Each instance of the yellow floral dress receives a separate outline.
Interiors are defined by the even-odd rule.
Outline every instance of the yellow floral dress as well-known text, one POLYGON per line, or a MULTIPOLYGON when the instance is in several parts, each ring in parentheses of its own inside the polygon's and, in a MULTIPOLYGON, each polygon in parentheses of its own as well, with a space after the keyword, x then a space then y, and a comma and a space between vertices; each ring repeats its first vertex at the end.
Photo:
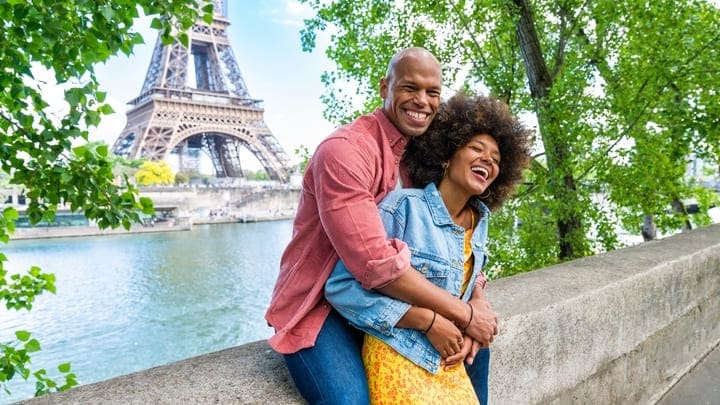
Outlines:
MULTIPOLYGON (((410 405, 431 404, 478 404, 477 398, 464 366, 459 364, 449 370, 440 367, 438 373, 434 374, 416 365, 379 339, 366 334, 362 351, 362 355, 368 381, 371 404, 378 405, 386 404, 393 405, 406 404, 410 405)), ((463 291, 467 288, 472 272, 473 259, 470 241, 474 227, 465 232, 464 259, 465 257, 463 291)))

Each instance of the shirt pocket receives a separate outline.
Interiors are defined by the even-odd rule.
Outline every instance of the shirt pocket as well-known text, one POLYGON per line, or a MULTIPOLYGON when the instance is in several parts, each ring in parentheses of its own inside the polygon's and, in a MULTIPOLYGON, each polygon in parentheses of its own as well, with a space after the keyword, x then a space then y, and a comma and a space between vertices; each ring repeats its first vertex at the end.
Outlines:
POLYGON ((431 254, 415 252, 412 252, 411 261, 412 267, 434 284, 442 288, 452 292, 452 288, 454 281, 457 277, 456 272, 448 261, 431 254))

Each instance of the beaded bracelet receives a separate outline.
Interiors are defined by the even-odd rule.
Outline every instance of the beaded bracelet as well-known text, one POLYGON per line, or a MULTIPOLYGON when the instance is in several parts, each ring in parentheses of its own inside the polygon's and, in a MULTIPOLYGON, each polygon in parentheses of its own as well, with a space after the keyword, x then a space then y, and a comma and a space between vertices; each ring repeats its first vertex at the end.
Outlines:
POLYGON ((436 313, 434 310, 433 313, 432 319, 428 327, 423 331, 422 332, 423 334, 427 334, 430 330, 434 324, 436 317, 436 313))

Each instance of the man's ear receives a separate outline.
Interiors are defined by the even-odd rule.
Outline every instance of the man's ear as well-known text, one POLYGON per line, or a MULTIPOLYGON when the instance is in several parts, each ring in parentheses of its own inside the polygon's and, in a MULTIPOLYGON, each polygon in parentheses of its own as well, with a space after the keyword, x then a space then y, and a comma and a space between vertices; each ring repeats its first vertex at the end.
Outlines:
POLYGON ((380 79, 380 95, 383 100, 386 99, 388 90, 388 83, 386 79, 384 77, 380 79))

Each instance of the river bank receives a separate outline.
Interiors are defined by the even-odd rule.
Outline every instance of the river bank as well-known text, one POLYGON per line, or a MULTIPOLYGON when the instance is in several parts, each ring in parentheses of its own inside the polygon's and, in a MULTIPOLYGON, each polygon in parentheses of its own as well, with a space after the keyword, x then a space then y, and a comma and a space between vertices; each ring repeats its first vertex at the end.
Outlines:
POLYGON ((100 229, 94 225, 59 226, 17 227, 10 240, 21 240, 55 238, 120 235, 165 232, 192 231, 195 225, 211 225, 220 224, 261 222, 283 220, 294 218, 294 212, 281 212, 270 214, 260 215, 250 214, 228 217, 217 216, 192 218, 176 218, 144 224, 133 224, 129 230, 123 228, 109 229, 100 229))
POLYGON ((186 231, 192 230, 194 225, 263 222, 294 218, 299 196, 299 189, 286 187, 270 188, 255 187, 233 188, 154 187, 141 189, 141 195, 152 199, 155 207, 155 216, 148 218, 141 224, 133 224, 129 231, 123 228, 102 230, 79 214, 73 214, 66 210, 59 210, 54 226, 30 226, 23 218, 24 205, 15 205, 21 216, 11 240, 114 235, 186 231))
POLYGON ((159 222, 152 224, 133 224, 129 230, 123 228, 109 229, 100 229, 96 225, 52 226, 17 227, 9 239, 14 240, 40 239, 49 238, 57 238, 116 235, 161 232, 187 231, 192 230, 193 224, 189 218, 176 218, 172 220, 159 222))

